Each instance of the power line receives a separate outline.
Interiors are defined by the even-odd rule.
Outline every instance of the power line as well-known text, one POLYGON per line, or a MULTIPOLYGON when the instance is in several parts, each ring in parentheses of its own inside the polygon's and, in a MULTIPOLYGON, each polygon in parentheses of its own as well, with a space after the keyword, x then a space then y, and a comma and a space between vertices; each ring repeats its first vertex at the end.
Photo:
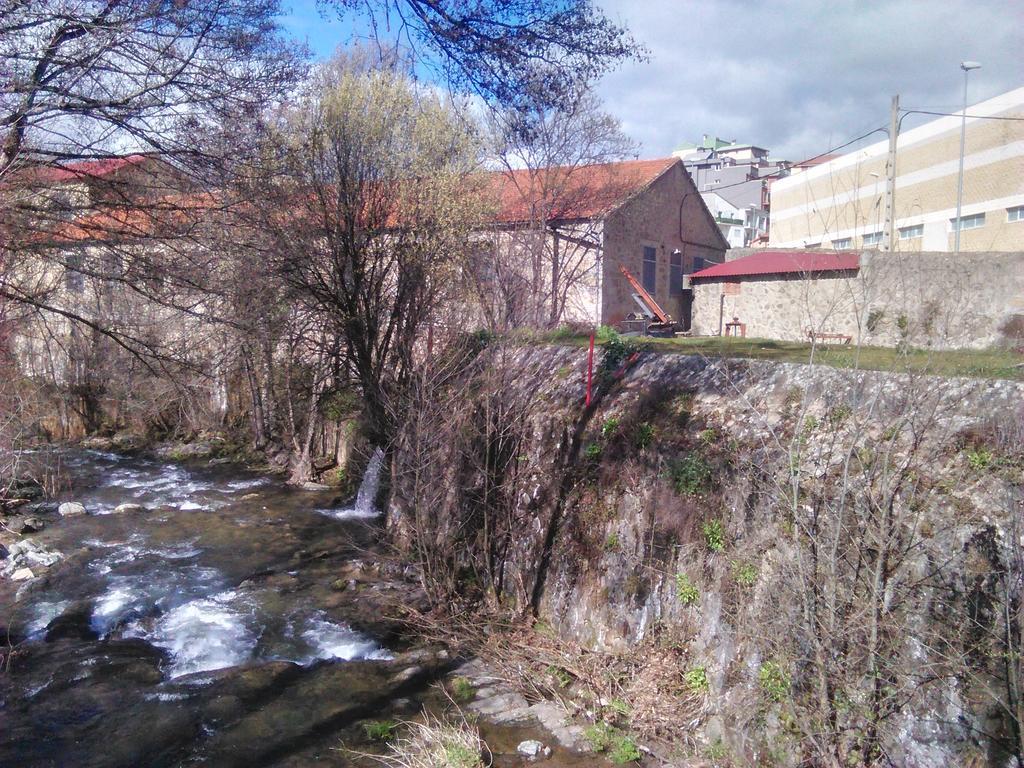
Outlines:
MULTIPOLYGON (((954 113, 922 110, 900 110, 906 114, 920 114, 938 116, 962 117, 961 112, 952 112, 954 113)), ((1024 121, 1024 117, 1004 116, 993 116, 971 115, 969 114, 965 117, 969 119, 992 120, 1015 121, 1024 121)))
MULTIPOLYGON (((831 148, 797 163, 793 163, 790 167, 808 163, 834 153, 860 141, 878 132, 887 133, 888 129, 881 127, 872 130, 837 146, 831 148)), ((713 189, 702 190, 698 190, 700 193, 717 191, 747 184, 756 181, 787 175, 789 172, 789 166, 762 176, 758 176, 757 178, 714 187, 713 189)))

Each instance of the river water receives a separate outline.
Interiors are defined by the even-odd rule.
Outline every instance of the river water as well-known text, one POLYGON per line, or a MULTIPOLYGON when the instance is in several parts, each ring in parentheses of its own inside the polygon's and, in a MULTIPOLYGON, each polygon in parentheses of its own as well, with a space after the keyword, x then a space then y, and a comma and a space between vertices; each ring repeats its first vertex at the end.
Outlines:
MULTIPOLYGON (((352 753, 382 749, 367 740, 362 720, 415 718, 422 708, 448 704, 433 684, 454 666, 445 654, 409 646, 398 623, 383 616, 380 606, 416 599, 417 586, 394 569, 382 579, 379 570, 380 513, 375 509, 381 454, 373 455, 356 500, 348 502, 331 491, 294 490, 277 479, 226 465, 180 462, 73 449, 59 455, 63 475, 73 484, 61 499, 82 502, 89 514, 69 517, 47 516, 45 529, 30 540, 62 557, 53 567, 33 567, 37 577, 25 583, 0 578, 0 633, 13 648, 0 675, 0 766, 26 768, 158 768, 162 766, 254 767, 367 766, 378 763, 352 753), (115 512, 121 504, 138 504, 142 509, 115 512)), ((486 739, 500 749, 492 764, 497 768, 526 765, 515 753, 519 739, 546 738, 533 727, 482 725, 486 739)), ((546 765, 563 768, 605 763, 558 748, 546 765)))
MULTIPOLYGON (((384 639, 351 624, 339 592, 329 587, 337 564, 373 548, 378 514, 372 507, 381 457, 375 455, 357 503, 346 507, 331 491, 296 491, 275 479, 222 466, 187 465, 93 451, 62 454, 64 473, 75 485, 65 496, 85 504, 89 515, 49 519, 47 529, 32 540, 63 555, 62 561, 28 583, 0 581, 0 625, 17 645, 0 684, 0 765, 147 765, 207 762, 201 742, 210 718, 179 716, 215 682, 226 680, 225 671, 242 671, 233 681, 308 670, 327 663, 388 660, 393 656, 384 639), (141 504, 146 510, 115 513, 116 506, 126 503, 141 504), (134 745, 111 744, 111 738, 134 740, 134 745)), ((232 717, 244 719, 250 709, 243 700, 232 717)))

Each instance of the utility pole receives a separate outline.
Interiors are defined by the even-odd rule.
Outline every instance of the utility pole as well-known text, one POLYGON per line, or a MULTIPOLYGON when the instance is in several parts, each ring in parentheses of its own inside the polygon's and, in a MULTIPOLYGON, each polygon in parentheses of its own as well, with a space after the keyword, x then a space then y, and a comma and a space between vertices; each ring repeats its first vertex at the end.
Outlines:
POLYGON ((894 236, 894 207, 896 172, 897 145, 899 125, 899 95, 892 96, 889 135, 889 144, 886 171, 887 176, 884 213, 884 226, 882 234, 882 250, 887 251, 893 250, 894 236))
POLYGON ((960 67, 964 72, 963 106, 960 137, 959 160, 955 225, 955 236, 954 253, 959 255, 960 247, 960 237, 962 226, 961 216, 962 212, 963 179, 964 167, 965 137, 966 124, 968 74, 971 70, 980 68, 981 64, 974 61, 965 61, 960 63, 960 67))

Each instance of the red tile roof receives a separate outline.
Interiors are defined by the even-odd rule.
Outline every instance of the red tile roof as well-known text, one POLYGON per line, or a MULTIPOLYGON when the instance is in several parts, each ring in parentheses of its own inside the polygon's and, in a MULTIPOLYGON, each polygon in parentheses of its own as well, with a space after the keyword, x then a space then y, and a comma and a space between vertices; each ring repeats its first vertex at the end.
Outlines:
POLYGON ((148 159, 146 155, 135 154, 121 157, 113 157, 91 160, 86 160, 50 165, 30 166, 20 173, 25 177, 40 183, 55 183, 92 178, 101 178, 128 166, 138 164, 148 159))
POLYGON ((677 157, 660 159, 628 161, 573 167, 557 166, 535 170, 517 170, 491 173, 487 180, 496 201, 496 220, 507 224, 532 222, 542 218, 549 220, 569 220, 594 219, 602 217, 645 188, 675 164, 681 162, 677 157))
POLYGON ((859 267, 859 253, 848 251, 769 250, 765 250, 737 259, 714 265, 691 275, 691 279, 722 279, 749 276, 799 273, 805 274, 840 271, 856 271, 859 267))

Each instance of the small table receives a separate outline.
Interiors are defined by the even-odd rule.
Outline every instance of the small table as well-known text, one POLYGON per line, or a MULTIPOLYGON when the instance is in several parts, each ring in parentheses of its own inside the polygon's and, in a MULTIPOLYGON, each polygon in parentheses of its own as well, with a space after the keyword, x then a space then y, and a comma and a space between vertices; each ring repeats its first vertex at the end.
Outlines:
POLYGON ((746 324, 739 321, 739 318, 734 316, 731 322, 725 324, 725 336, 737 336, 746 338, 746 324))

